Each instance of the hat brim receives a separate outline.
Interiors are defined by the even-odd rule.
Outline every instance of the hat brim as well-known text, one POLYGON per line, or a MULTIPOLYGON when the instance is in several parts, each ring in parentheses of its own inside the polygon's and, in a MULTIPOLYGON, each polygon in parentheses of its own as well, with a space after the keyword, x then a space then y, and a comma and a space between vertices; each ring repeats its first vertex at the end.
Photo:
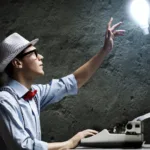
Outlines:
POLYGON ((37 38, 31 41, 30 40, 30 44, 34 45, 40 40, 37 38))

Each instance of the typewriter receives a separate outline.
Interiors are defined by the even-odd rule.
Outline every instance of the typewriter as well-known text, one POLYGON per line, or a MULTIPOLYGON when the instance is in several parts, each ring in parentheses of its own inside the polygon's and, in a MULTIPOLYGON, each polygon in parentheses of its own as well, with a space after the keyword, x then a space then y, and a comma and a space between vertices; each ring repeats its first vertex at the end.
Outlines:
POLYGON ((117 131, 116 133, 116 128, 115 126, 112 132, 108 131, 110 130, 104 129, 102 131, 95 135, 90 137, 84 138, 81 140, 79 146, 84 147, 89 147, 106 148, 126 148, 130 147, 137 148, 142 147, 142 146, 144 143, 144 127, 143 120, 150 118, 150 113, 147 114, 139 117, 138 117, 131 121, 128 121, 126 125, 122 128, 121 129, 123 130, 118 133, 117 131))

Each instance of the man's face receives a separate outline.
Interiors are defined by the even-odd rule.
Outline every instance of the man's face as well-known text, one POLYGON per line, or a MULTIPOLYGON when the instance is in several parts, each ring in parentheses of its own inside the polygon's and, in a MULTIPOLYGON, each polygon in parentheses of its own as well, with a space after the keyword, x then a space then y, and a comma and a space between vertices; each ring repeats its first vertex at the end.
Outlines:
POLYGON ((43 67, 43 63, 42 62, 43 56, 37 53, 36 48, 33 46, 31 46, 27 48, 23 53, 23 57, 21 58, 22 64, 22 69, 23 73, 27 75, 27 77, 34 77, 32 78, 42 75, 44 75, 43 67))

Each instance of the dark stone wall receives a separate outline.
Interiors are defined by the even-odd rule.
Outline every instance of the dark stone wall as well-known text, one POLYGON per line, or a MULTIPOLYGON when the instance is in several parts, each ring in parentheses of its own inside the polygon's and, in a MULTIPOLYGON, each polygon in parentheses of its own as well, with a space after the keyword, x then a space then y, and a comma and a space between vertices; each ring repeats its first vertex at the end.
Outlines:
MULTIPOLYGON (((66 140, 79 131, 87 128, 91 128, 101 130, 104 128, 111 128, 117 124, 115 123, 125 123, 129 120, 131 120, 138 116, 150 111, 150 35, 144 36, 140 28, 132 21, 128 12, 129 0, 58 0, 0 0, 0 39, 1 39, 13 32, 17 32, 31 40, 37 36, 40 40, 37 48, 44 57, 45 69, 45 76, 37 81, 39 83, 46 83, 53 78, 59 78, 71 73, 97 53, 103 44, 104 36, 106 25, 112 15, 114 22, 123 21, 124 23, 121 28, 126 30, 125 36, 123 37, 116 38, 113 50, 105 59, 102 65, 88 83, 81 88, 77 96, 66 97, 60 102, 47 107, 41 114, 41 122, 42 126, 43 140, 48 141, 61 141, 66 140)), ((150 143, 149 126, 149 121, 145 121, 145 140, 150 143)))

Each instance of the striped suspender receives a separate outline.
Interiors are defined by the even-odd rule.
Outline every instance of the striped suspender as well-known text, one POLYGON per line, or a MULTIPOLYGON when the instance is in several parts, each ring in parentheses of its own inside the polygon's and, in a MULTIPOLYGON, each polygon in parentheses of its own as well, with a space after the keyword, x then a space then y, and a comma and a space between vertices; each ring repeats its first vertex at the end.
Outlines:
MULTIPOLYGON (((16 97, 15 93, 8 87, 2 87, 1 89, 0 87, 0 91, 5 91, 11 94, 15 99, 18 104, 18 106, 19 106, 22 117, 23 118, 24 126, 25 128, 25 122, 23 113, 20 105, 17 98, 16 97)), ((37 110, 38 110, 38 103, 36 95, 34 98, 35 104, 36 102, 37 110)), ((40 111, 38 111, 38 112, 39 112, 40 111)))

